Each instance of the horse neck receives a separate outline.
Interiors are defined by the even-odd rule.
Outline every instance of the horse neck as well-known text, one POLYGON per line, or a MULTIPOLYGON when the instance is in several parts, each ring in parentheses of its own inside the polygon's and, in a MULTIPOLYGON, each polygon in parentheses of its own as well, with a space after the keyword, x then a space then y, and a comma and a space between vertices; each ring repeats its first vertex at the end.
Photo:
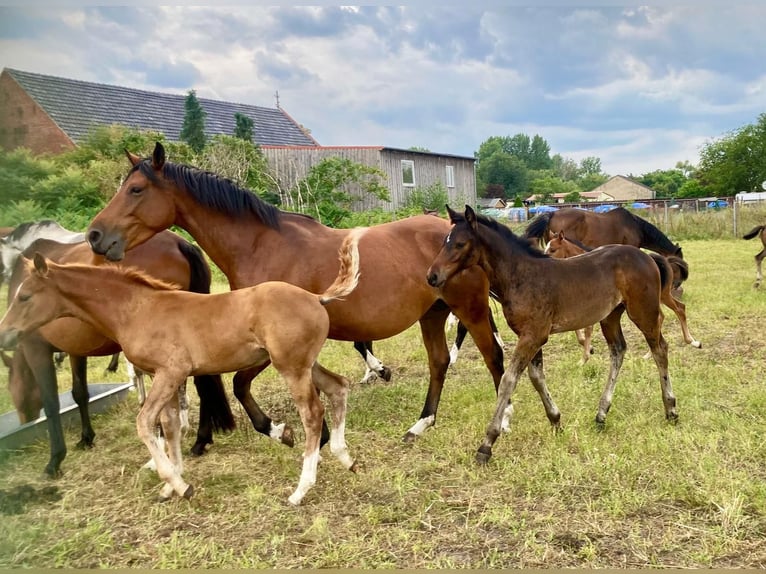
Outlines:
POLYGON ((523 270, 534 259, 512 242, 507 241, 494 231, 487 229, 481 234, 484 253, 481 265, 488 277, 491 290, 500 293, 510 290, 521 281, 520 276, 526 275, 523 270))
POLYGON ((227 278, 232 288, 239 288, 251 284, 246 276, 247 270, 251 268, 257 247, 262 243, 262 236, 269 233, 270 229, 253 215, 232 216, 202 205, 193 200, 189 200, 179 207, 175 224, 187 231, 227 278))
POLYGON ((51 270, 51 278, 55 285, 60 304, 61 316, 72 316, 94 326, 104 335, 114 340, 118 340, 120 331, 135 317, 135 306, 132 302, 138 297, 144 300, 151 295, 152 288, 138 284, 134 284, 105 268, 90 267, 81 269, 51 270))

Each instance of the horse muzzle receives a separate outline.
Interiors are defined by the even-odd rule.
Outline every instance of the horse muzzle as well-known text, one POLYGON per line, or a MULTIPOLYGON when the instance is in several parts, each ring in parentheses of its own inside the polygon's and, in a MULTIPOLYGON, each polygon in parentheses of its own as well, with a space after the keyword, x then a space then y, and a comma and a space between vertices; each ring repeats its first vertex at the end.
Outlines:
POLYGON ((124 247, 125 242, 121 237, 116 234, 112 234, 106 233, 96 228, 90 228, 87 233, 87 240, 90 245, 92 250, 96 253, 104 256, 111 261, 121 261, 124 257, 125 252, 124 247))
POLYGON ((18 343, 20 337, 22 333, 18 329, 12 328, 0 332, 0 350, 14 350, 18 343))
POLYGON ((427 281, 429 285, 436 288, 441 287, 445 283, 446 279, 440 275, 443 275, 430 270, 427 274, 427 281))

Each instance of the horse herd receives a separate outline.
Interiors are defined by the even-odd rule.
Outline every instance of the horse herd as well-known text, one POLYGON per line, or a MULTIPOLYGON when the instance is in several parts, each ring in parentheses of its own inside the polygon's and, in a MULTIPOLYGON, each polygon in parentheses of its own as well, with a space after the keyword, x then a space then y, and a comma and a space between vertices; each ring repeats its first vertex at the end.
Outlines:
MULTIPOLYGON (((675 295, 689 272, 680 250, 653 225, 621 208, 602 215, 570 208, 537 217, 522 236, 467 207, 462 214, 448 208, 449 220, 424 215, 350 231, 329 228, 307 216, 281 211, 221 176, 167 161, 160 143, 148 159, 128 154, 132 167, 108 205, 95 217, 84 236, 70 237, 68 244, 39 238, 14 262, 4 257, 4 275, 9 279, 9 307, 0 324, 0 348, 15 348, 10 376, 14 402, 22 420, 35 418, 41 402, 48 418, 51 454, 45 473, 55 477, 66 454, 59 418, 53 351, 69 352, 73 375, 73 394, 82 414, 82 446, 92 446, 94 435, 87 412, 86 358, 123 351, 127 359, 154 378, 137 418, 137 429, 163 482, 160 497, 191 496, 194 488, 184 481, 180 442, 179 389, 190 375, 200 396, 199 428, 192 453, 203 454, 215 431, 230 431, 235 423, 219 373, 235 372, 232 389, 258 432, 293 447, 293 429, 265 415, 251 394, 252 380, 272 363, 284 379, 296 404, 305 433, 303 466, 298 485, 288 501, 298 505, 315 482, 319 450, 325 443, 348 470, 356 468, 344 438, 348 380, 317 363, 326 338, 351 341, 377 376, 388 377, 391 371, 372 354, 372 341, 389 338, 419 322, 429 366, 429 384, 422 412, 403 437, 411 442, 434 423, 450 359, 444 327, 451 312, 473 339, 491 375, 497 394, 496 408, 476 457, 481 464, 489 460, 495 440, 512 422, 512 394, 525 368, 552 424, 558 430, 561 414, 545 384, 542 350, 550 334, 600 326, 610 352, 610 371, 596 412, 597 425, 604 425, 626 348, 620 321, 625 312, 644 336, 657 369, 666 420, 679 418, 668 372, 668 346, 662 334, 662 303, 679 317, 685 342, 699 348, 686 323, 685 308, 675 295), (500 302, 507 322, 518 338, 506 369, 489 305, 490 296, 500 302), (223 271, 232 290, 210 295, 210 271, 202 251, 223 271), (325 392, 331 405, 331 429, 326 424, 319 392, 325 392), (189 232, 199 248, 167 230, 175 225, 189 232), (159 420, 167 443, 167 454, 153 430, 159 420)), ((590 354, 589 339, 584 339, 584 362, 590 354)), ((765 241, 763 226, 751 233, 765 241)))

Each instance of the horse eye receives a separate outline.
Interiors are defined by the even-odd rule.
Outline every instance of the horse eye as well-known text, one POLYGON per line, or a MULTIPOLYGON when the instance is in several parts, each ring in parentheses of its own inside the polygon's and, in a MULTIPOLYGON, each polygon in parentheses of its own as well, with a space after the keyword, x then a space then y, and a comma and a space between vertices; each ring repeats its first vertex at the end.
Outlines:
POLYGON ((132 195, 139 195, 142 193, 143 189, 139 187, 135 186, 130 188, 129 193, 132 195))
POLYGON ((21 292, 18 296, 19 301, 23 303, 23 302, 27 302, 31 297, 31 294, 21 294, 21 292))

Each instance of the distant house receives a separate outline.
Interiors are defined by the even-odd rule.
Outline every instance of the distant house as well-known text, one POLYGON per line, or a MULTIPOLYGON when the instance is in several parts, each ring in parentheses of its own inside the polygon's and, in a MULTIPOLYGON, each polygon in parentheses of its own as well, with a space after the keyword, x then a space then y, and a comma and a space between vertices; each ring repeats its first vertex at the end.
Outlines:
MULTIPOLYGON (((179 141, 185 113, 185 95, 168 94, 56 77, 6 68, 0 75, 0 147, 10 150, 19 147, 29 148, 35 153, 56 153, 76 147, 94 126, 118 124, 140 129, 161 132, 171 141, 179 141)), ((401 206, 412 191, 439 183, 446 188, 450 203, 475 203, 474 158, 377 146, 322 146, 282 108, 271 108, 197 98, 206 113, 205 126, 206 136, 233 135, 235 128, 235 114, 240 113, 252 119, 254 124, 254 143, 260 146, 282 188, 287 190, 307 174, 311 167, 326 157, 338 156, 381 169, 387 176, 384 184, 389 188, 391 201, 379 202, 375 198, 361 197, 354 208, 360 210, 378 207, 391 210, 401 206)))
POLYGON ((594 199, 597 201, 626 201, 647 200, 656 198, 656 192, 647 186, 623 176, 618 175, 612 177, 604 183, 587 193, 590 194, 600 194, 594 199))
POLYGON ((506 201, 502 198, 477 198, 476 205, 481 209, 504 209, 507 205, 506 201))

